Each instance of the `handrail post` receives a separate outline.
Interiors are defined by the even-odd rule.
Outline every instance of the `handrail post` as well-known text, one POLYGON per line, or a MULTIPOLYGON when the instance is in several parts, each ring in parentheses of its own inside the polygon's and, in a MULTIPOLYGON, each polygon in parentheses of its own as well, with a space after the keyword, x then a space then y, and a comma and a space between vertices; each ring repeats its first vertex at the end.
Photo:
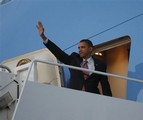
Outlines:
MULTIPOLYGON (((34 81, 38 82, 38 75, 37 66, 37 62, 34 62, 33 65, 34 77, 34 81)), ((32 66, 31 65, 31 67, 32 67, 32 66)))

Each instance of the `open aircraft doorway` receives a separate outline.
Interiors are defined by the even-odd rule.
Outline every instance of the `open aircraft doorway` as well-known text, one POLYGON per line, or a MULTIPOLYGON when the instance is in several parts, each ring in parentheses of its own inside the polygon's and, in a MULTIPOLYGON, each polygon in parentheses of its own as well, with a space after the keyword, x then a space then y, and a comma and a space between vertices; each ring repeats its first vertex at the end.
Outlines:
MULTIPOLYGON (((94 46, 94 49, 92 54, 96 57, 97 57, 103 60, 107 63, 107 73, 109 73, 124 76, 128 76, 128 67, 130 51, 131 40, 129 36, 125 36, 116 39, 105 42, 94 46)), ((122 79, 109 76, 108 75, 108 79, 111 87, 113 97, 115 97, 119 98, 126 99, 127 81, 122 79)), ((99 88, 101 87, 99 84, 99 88)), ((102 94, 102 91, 101 92, 102 94)))

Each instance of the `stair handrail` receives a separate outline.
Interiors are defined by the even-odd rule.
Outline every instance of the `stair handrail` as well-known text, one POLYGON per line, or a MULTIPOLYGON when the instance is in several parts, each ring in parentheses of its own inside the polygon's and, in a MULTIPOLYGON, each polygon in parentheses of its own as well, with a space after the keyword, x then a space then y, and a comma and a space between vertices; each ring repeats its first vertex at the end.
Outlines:
POLYGON ((38 60, 39 59, 36 59, 32 60, 32 61, 29 68, 28 67, 28 71, 26 79, 23 84, 23 87, 22 87, 18 102, 15 109, 12 119, 13 120, 14 120, 14 117, 16 113, 18 105, 19 105, 19 102, 23 93, 24 88, 26 83, 27 82, 30 75, 31 70, 33 66, 34 63, 34 70, 36 68, 36 64, 39 62, 40 63, 48 64, 58 66, 65 67, 78 70, 91 72, 94 73, 103 75, 108 76, 110 76, 123 79, 125 80, 129 80, 134 82, 143 83, 143 80, 141 80, 133 78, 122 76, 118 75, 105 72, 98 71, 94 70, 87 69, 85 68, 77 67, 69 65, 68 65, 61 63, 56 63, 48 61, 38 60))
POLYGON ((143 83, 143 80, 133 78, 129 77, 127 77, 123 76, 110 73, 98 71, 96 70, 92 70, 84 68, 74 66, 68 65, 61 63, 56 63, 48 61, 45 61, 36 59, 34 60, 33 60, 29 68, 29 69, 26 80, 24 81, 27 81, 29 77, 33 64, 38 62, 47 64, 54 65, 58 66, 65 67, 77 70, 90 72, 103 75, 108 76, 114 77, 122 79, 131 81, 141 83, 143 83))

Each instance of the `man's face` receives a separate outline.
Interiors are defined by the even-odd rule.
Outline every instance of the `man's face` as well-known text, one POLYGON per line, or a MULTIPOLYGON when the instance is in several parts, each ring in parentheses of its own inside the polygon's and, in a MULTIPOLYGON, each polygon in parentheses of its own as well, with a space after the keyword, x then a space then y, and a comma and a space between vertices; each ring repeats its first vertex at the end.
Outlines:
POLYGON ((78 47, 79 51, 80 58, 81 57, 85 59, 87 59, 91 56, 92 48, 91 46, 90 48, 86 42, 80 42, 78 47))

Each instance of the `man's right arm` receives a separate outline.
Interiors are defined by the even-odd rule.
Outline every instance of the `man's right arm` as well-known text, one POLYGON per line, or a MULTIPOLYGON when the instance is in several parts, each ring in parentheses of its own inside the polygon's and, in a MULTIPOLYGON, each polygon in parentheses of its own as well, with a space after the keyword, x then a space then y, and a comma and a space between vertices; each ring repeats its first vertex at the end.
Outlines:
POLYGON ((62 50, 54 43, 50 40, 48 39, 47 43, 44 42, 44 44, 56 57, 56 58, 65 64, 70 64, 70 56, 62 50))
POLYGON ((70 56, 63 51, 55 44, 47 38, 44 34, 44 29, 42 23, 39 21, 37 26, 38 32, 43 41, 44 45, 55 55, 57 59, 66 64, 70 64, 70 56))
POLYGON ((48 42, 48 38, 44 35, 44 28, 41 22, 42 21, 38 21, 38 25, 37 26, 38 32, 44 43, 47 43, 48 42))

